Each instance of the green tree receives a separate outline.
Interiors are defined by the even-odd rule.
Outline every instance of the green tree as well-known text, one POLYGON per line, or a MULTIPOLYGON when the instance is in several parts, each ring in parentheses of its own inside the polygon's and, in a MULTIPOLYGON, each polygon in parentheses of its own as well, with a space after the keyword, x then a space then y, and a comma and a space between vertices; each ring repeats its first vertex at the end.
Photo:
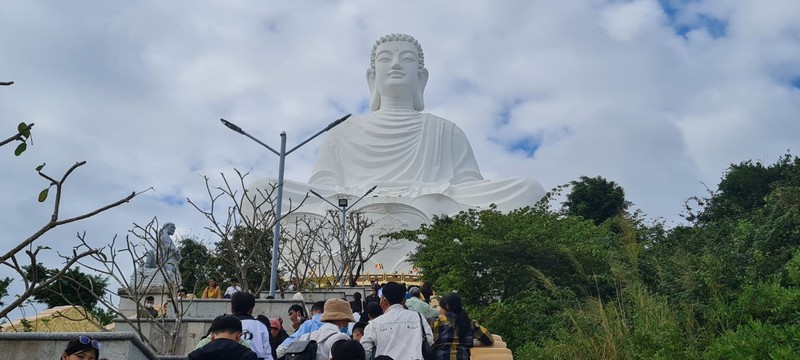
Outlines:
POLYGON ((191 292, 197 293, 203 289, 205 283, 209 277, 214 275, 210 274, 213 255, 206 246, 194 238, 186 237, 179 240, 178 246, 181 256, 179 267, 182 279, 182 287, 191 292))
MULTIPOLYGON (((0 280, 0 299, 2 299, 6 296, 8 295, 8 288, 13 279, 7 277, 0 280)), ((1 300, 0 302, 0 306, 4 306, 5 305, 1 300)))
POLYGON ((585 219, 590 220, 599 225, 608 219, 615 216, 623 214, 630 204, 625 198, 624 189, 614 182, 599 176, 592 178, 585 176, 581 176, 579 181, 571 181, 572 188, 570 192, 567 196, 567 200, 563 204, 568 215, 581 217, 585 219))
MULTIPOLYGON (((108 284, 108 280, 100 276, 87 274, 80 271, 80 267, 69 268, 63 277, 62 277, 39 291, 34 293, 33 300, 44 303, 51 307, 66 305, 79 305, 88 310, 95 309, 99 298, 105 295, 108 284)), ((34 268, 26 267, 26 277, 28 281, 35 282, 51 277, 60 270, 58 269, 49 269, 40 263, 34 268)))
MULTIPOLYGON (((416 233, 423 235, 416 253, 412 254, 412 260, 422 271, 426 279, 432 281, 437 288, 443 290, 457 290, 466 303, 476 305, 489 303, 495 300, 506 300, 523 291, 533 288, 552 290, 559 286, 579 294, 608 295, 612 286, 607 282, 609 268, 606 261, 607 249, 614 241, 615 235, 606 229, 575 217, 564 218, 555 213, 533 208, 524 208, 507 213, 492 210, 462 212, 454 216, 435 217, 430 225, 425 225, 416 233)), ((416 234, 401 234, 404 238, 417 239, 416 234)))
MULTIPOLYGON (((111 311, 99 306, 99 299, 105 296, 109 282, 107 278, 101 276, 87 274, 80 271, 80 267, 70 268, 55 281, 33 293, 33 300, 46 304, 50 308, 67 305, 74 306, 80 306, 95 317, 101 325, 106 325, 112 322, 114 317, 111 311)), ((24 267, 26 275, 26 280, 34 284, 51 278, 61 269, 49 269, 40 263, 34 267, 28 266, 24 267)))
POLYGON ((715 221, 742 217, 764 206, 766 196, 776 188, 790 186, 800 186, 800 157, 793 157, 787 152, 775 164, 765 165, 761 162, 749 160, 730 165, 720 182, 716 191, 710 193, 709 197, 704 198, 696 197, 691 198, 700 209, 696 210, 687 204, 688 215, 687 220, 703 224, 715 221))
POLYGON ((238 277, 243 290, 249 290, 257 293, 267 288, 270 278, 272 233, 270 229, 262 230, 240 226, 233 230, 231 239, 219 241, 215 245, 213 256, 209 261, 209 273, 205 279, 212 276, 219 277, 217 281, 226 281, 233 277, 238 277))

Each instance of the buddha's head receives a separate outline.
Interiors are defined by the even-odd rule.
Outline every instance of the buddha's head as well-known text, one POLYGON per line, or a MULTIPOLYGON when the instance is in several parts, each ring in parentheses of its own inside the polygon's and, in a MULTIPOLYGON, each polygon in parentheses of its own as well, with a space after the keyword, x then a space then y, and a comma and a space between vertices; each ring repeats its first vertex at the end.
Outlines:
POLYGON ((175 233, 176 227, 173 223, 169 222, 167 223, 165 223, 162 228, 162 231, 166 232, 168 235, 172 235, 175 233))
POLYGON ((381 96, 412 97, 415 110, 420 111, 424 109, 423 93, 428 77, 428 71, 424 66, 424 54, 418 41, 408 34, 392 34, 383 36, 374 44, 371 54, 370 67, 367 71, 367 79, 370 91, 370 109, 374 111, 381 108, 381 96))

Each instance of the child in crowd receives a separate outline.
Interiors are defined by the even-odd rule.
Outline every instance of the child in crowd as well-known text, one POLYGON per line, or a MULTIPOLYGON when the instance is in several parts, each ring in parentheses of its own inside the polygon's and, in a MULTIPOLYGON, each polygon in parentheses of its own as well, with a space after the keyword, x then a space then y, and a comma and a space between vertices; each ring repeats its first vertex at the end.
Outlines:
POLYGON ((352 332, 352 336, 353 340, 361 342, 360 341, 364 333, 364 328, 366 327, 367 323, 368 322, 357 322, 353 327, 352 332))

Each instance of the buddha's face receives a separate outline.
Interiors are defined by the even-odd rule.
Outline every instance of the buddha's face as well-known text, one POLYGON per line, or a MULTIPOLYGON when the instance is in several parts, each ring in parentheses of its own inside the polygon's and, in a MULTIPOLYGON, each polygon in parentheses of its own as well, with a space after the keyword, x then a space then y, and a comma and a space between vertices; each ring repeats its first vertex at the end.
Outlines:
POLYGON ((375 65, 375 83, 379 92, 383 95, 390 95, 399 96, 398 90, 405 90, 404 93, 416 89, 420 87, 420 73, 417 49, 415 45, 405 41, 390 41, 379 45, 376 50, 375 65))

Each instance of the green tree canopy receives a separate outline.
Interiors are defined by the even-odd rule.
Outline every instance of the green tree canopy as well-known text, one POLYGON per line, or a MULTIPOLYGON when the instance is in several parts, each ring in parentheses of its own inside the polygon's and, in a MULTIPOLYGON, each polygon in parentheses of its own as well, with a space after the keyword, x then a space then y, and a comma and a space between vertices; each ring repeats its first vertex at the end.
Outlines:
POLYGON ((255 291, 266 288, 270 278, 272 234, 271 230, 262 230, 240 226, 234 230, 232 239, 217 242, 214 248, 213 255, 209 261, 208 273, 205 279, 212 276, 223 282, 227 281, 232 277, 238 277, 243 290, 255 291))
MULTIPOLYGON (((0 280, 0 299, 2 299, 6 296, 8 295, 8 288, 12 281, 12 279, 8 277, 7 277, 0 280)), ((5 305, 1 300, 0 302, 0 306, 4 306, 5 305)))
MULTIPOLYGON (((80 267, 74 267, 67 270, 63 277, 54 282, 40 291, 34 293, 33 300, 44 303, 51 307, 66 305, 79 305, 88 310, 94 310, 98 302, 98 298, 105 295, 109 280, 100 276, 87 274, 80 271, 80 267)), ((37 282, 48 278, 58 271, 57 269, 47 269, 43 264, 39 263, 35 268, 28 267, 24 268, 27 272, 26 277, 28 281, 37 282)))
MULTIPOLYGON (((425 235, 418 240, 420 244, 416 253, 412 254, 412 261, 422 269, 426 279, 431 281, 441 290, 457 290, 466 303, 478 304, 507 299, 530 288, 550 289, 561 286, 573 292, 584 294, 607 295, 611 286, 606 281, 609 269, 605 259, 607 249, 613 242, 614 233, 576 217, 563 218, 554 213, 534 208, 524 208, 507 213, 492 210, 462 212, 454 216, 435 217, 430 225, 424 225, 417 233, 425 235)), ((416 239, 416 234, 403 234, 407 238, 416 239)))
POLYGON ((731 165, 721 179, 717 191, 713 192, 706 198, 692 198, 700 207, 700 211, 696 213, 689 207, 688 221, 696 221, 700 223, 708 223, 718 220, 737 218, 741 218, 765 205, 767 195, 777 188, 791 186, 800 186, 800 157, 793 157, 787 153, 774 164, 765 165, 761 162, 754 162, 750 160, 731 165))
POLYGON ((568 215, 581 217, 585 219, 590 220, 599 225, 608 219, 615 216, 623 214, 630 204, 625 198, 624 189, 614 182, 599 176, 591 178, 585 176, 581 176, 579 181, 571 181, 572 189, 567 196, 567 200, 563 204, 568 215))
POLYGON ((179 240, 178 246, 181 256, 181 260, 179 264, 179 268, 182 280, 182 287, 187 289, 190 292, 195 292, 202 291, 204 284, 210 276, 217 276, 210 273, 213 255, 205 245, 193 238, 186 237, 179 240))

